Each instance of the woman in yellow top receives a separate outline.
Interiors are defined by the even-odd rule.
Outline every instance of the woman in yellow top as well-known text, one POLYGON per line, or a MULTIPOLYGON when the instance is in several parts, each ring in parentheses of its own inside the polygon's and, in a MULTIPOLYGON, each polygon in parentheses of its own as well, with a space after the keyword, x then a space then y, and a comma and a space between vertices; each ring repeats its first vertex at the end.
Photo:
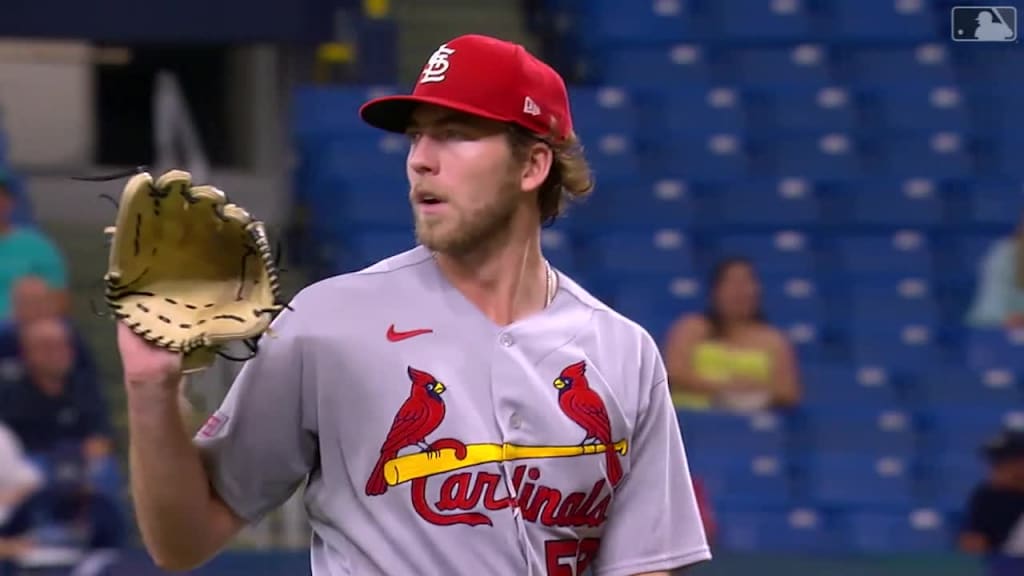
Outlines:
POLYGON ((711 408, 747 412, 793 406, 800 402, 801 386, 795 354, 791 344, 783 332, 767 323, 761 310, 760 286, 753 264, 739 257, 721 261, 714 270, 709 287, 709 305, 704 313, 684 316, 674 324, 669 333, 664 356, 676 406, 682 408, 711 408))

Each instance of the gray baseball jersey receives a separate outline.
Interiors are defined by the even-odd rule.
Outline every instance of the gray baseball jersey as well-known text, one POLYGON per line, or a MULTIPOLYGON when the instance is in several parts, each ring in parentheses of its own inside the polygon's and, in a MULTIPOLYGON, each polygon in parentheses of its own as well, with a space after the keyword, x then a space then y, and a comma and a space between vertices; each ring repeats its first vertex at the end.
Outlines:
POLYGON ((437 574, 581 575, 589 568, 597 575, 625 575, 676 568, 710 558, 661 357, 649 333, 597 300, 563 274, 553 303, 545 310, 505 327, 494 324, 445 280, 429 251, 419 246, 360 271, 319 281, 302 290, 274 323, 257 356, 246 363, 221 406, 196 437, 213 484, 223 500, 243 518, 254 522, 282 503, 304 482, 305 501, 314 531, 311 551, 312 575, 437 574))

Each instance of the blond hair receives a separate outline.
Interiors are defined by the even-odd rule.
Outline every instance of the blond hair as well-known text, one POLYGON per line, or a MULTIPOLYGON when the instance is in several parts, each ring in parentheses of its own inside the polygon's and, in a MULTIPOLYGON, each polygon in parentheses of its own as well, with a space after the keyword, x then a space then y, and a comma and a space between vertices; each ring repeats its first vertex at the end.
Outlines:
POLYGON ((541 223, 549 223, 564 214, 570 203, 581 200, 589 195, 594 189, 594 180, 591 168, 585 157, 583 147, 575 133, 570 133, 566 139, 542 138, 514 125, 511 134, 511 145, 514 157, 525 163, 531 146, 540 141, 553 150, 553 159, 549 174, 538 190, 537 198, 541 223))

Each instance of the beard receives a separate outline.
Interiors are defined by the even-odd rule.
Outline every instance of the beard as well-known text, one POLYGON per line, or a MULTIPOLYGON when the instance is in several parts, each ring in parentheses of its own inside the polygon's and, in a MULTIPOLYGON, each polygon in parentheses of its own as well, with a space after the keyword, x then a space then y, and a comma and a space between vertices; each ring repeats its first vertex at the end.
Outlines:
POLYGON ((414 213, 416 238, 419 243, 434 252, 454 256, 460 256, 486 249, 500 243, 509 233, 521 198, 517 183, 508 183, 501 188, 500 192, 492 202, 472 209, 457 208, 453 203, 448 206, 448 213, 440 218, 425 217, 414 213))

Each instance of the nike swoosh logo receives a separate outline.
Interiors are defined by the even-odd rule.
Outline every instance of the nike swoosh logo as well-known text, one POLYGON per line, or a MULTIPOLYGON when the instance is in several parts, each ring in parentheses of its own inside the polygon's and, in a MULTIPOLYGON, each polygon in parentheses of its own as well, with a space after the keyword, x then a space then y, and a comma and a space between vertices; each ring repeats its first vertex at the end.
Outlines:
POLYGON ((391 342, 397 342, 425 334, 433 333, 433 329, 418 329, 406 331, 396 331, 394 324, 392 324, 387 331, 387 339, 391 342))

